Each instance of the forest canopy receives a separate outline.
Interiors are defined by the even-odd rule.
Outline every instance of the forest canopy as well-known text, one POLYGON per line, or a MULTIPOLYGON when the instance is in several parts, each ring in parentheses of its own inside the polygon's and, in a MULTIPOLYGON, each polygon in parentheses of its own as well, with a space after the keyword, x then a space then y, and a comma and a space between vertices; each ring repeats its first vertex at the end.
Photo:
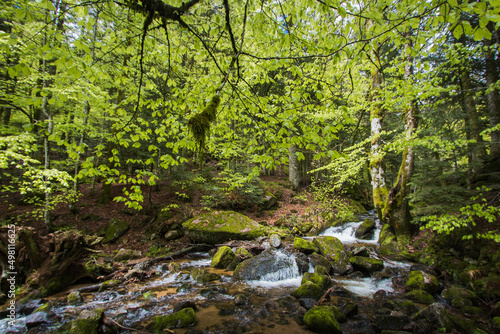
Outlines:
POLYGON ((496 197, 492 199, 477 187, 486 186, 497 190, 500 169, 499 82, 500 1, 334 1, 328 0, 268 1, 238 1, 90 0, 4 0, 0 5, 0 167, 2 171, 1 193, 20 193, 40 204, 39 212, 51 230, 51 209, 64 202, 74 208, 81 184, 103 184, 100 200, 110 201, 109 185, 118 183, 126 185, 124 195, 113 199, 139 210, 149 204, 143 185, 153 186, 186 165, 215 161, 236 178, 230 179, 234 187, 277 169, 287 171, 293 188, 309 183, 326 194, 351 196, 375 208, 380 218, 392 225, 398 237, 407 238, 419 224, 445 234, 460 228, 468 229, 464 236, 500 240, 497 229, 472 235, 470 229, 474 217, 494 221, 497 217, 496 197))

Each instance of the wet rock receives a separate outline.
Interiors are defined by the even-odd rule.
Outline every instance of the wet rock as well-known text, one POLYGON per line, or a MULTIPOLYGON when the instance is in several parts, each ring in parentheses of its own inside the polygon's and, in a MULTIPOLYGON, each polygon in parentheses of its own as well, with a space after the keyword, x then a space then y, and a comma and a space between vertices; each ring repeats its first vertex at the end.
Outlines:
POLYGON ((124 261, 132 259, 138 259, 142 257, 142 253, 140 251, 136 251, 131 249, 127 249, 121 248, 114 257, 114 260, 117 261, 124 261))
POLYGON ((108 288, 114 287, 120 284, 121 282, 121 280, 107 280, 109 281, 104 281, 99 288, 98 292, 100 292, 106 290, 108 288))
POLYGON ((436 276, 437 274, 435 270, 428 266, 421 264, 413 264, 410 268, 410 272, 413 271, 420 271, 428 273, 428 274, 436 276))
POLYGON ((325 275, 321 275, 319 274, 306 272, 303 276, 301 283, 302 284, 306 283, 307 282, 311 282, 316 284, 323 288, 325 291, 332 283, 332 281, 329 276, 325 275))
POLYGON ((190 308, 185 308, 178 312, 173 313, 166 316, 160 315, 153 318, 151 323, 149 329, 156 333, 161 333, 165 329, 180 328, 194 326, 197 322, 197 320, 194 309, 190 308))
POLYGON ((358 314, 358 304, 351 300, 347 300, 339 304, 339 306, 344 314, 347 316, 345 317, 351 317, 357 314, 358 314))
POLYGON ((245 295, 241 294, 239 294, 235 296, 233 301, 236 306, 243 306, 247 304, 248 303, 248 299, 245 295))
POLYGON ((387 297, 387 291, 383 290, 379 290, 374 293, 373 298, 375 300, 385 300, 387 297))
POLYGON ((37 312, 49 312, 51 310, 52 306, 50 302, 47 302, 36 309, 34 310, 35 314, 37 312))
POLYGON ((306 254, 310 254, 319 252, 319 248, 312 242, 308 240, 299 237, 295 237, 297 238, 294 238, 294 248, 306 254))
POLYGON ((326 270, 329 275, 332 271, 332 266, 328 259, 321 255, 316 253, 312 253, 314 254, 309 255, 309 260, 312 266, 315 267, 319 265, 323 266, 326 270))
POLYGON ((67 303, 70 305, 75 305, 83 302, 83 299, 79 291, 74 291, 70 293, 67 298, 67 303))
POLYGON ((170 262, 168 265, 168 269, 170 273, 175 273, 180 271, 181 269, 179 264, 175 262, 170 262))
POLYGON ((475 293, 471 291, 461 287, 455 286, 451 286, 451 287, 444 289, 441 294, 441 297, 447 301, 453 306, 459 308, 466 306, 473 306, 474 301, 477 297, 475 293))
POLYGON ((267 191, 266 192, 263 198, 262 202, 259 206, 264 210, 268 210, 276 206, 277 206, 278 202, 276 197, 271 193, 267 191))
POLYGON ((300 286, 290 293, 292 294, 290 295, 298 299, 303 298, 313 298, 317 300, 321 298, 324 293, 323 288, 319 285, 316 284, 312 282, 306 282, 300 286))
POLYGON ((185 283, 176 289, 177 294, 178 293, 185 293, 191 291, 193 288, 192 284, 186 283, 185 283))
POLYGON ((354 257, 355 256, 369 257, 369 253, 367 248, 363 246, 364 247, 358 247, 354 248, 352 252, 354 257))
POLYGON ((316 305, 317 301, 316 299, 310 298, 300 298, 299 300, 299 304, 307 310, 311 309, 312 308, 316 305))
POLYGON ((105 234, 104 238, 102 242, 105 243, 113 243, 116 241, 127 232, 130 226, 131 225, 127 222, 116 218, 112 218, 108 223, 108 225, 105 231, 105 234))
POLYGON ((434 302, 434 300, 433 296, 426 291, 424 290, 414 290, 405 294, 404 297, 418 303, 425 304, 430 304, 434 302))
POLYGON ((381 331, 384 330, 402 330, 410 322, 410 318, 408 316, 401 314, 393 314, 389 315, 375 315, 373 318, 373 324, 376 329, 381 331))
POLYGON ((54 313, 49 311, 50 312, 35 312, 27 316, 25 322, 26 320, 26 327, 31 328, 39 326, 43 324, 48 324, 54 322, 55 318, 55 317, 54 313))
POLYGON ((270 235, 269 240, 270 243, 272 247, 277 248, 279 248, 281 245, 281 239, 279 235, 275 233, 274 233, 270 235))
POLYGON ((317 265, 314 269, 314 273, 316 274, 323 275, 327 275, 328 273, 325 267, 320 265, 317 265))
POLYGON ((309 269, 309 259, 305 254, 301 253, 295 253, 295 260, 301 274, 302 273, 307 272, 309 269))
POLYGON ((379 238, 378 242, 380 245, 378 252, 380 255, 396 259, 401 259, 402 257, 400 254, 399 248, 394 231, 389 224, 385 224, 382 229, 379 238))
POLYGON ((375 222, 369 219, 365 219, 363 223, 356 229, 355 233, 355 237, 358 238, 367 240, 372 238, 374 234, 375 224, 375 222))
POLYGON ((211 263, 211 267, 225 269, 232 265, 234 269, 239 262, 239 258, 233 252, 231 248, 227 246, 224 246, 220 248, 214 256, 211 263))
POLYGON ((298 300, 290 296, 288 296, 277 299, 278 305, 279 303, 280 308, 285 310, 287 315, 291 316, 299 325, 303 324, 303 317, 307 310, 301 306, 298 300))
POLYGON ((306 312, 304 316, 304 323, 306 324, 307 328, 313 331, 321 333, 327 332, 328 333, 338 334, 342 333, 341 327, 339 322, 347 320, 345 316, 339 308, 332 306, 318 306, 313 308, 306 312))
POLYGON ((383 307, 389 308, 389 309, 398 311, 408 316, 416 312, 417 312, 417 308, 414 303, 413 301, 404 299, 393 299, 395 300, 390 300, 386 301, 383 305, 383 307))
POLYGON ((99 328, 102 323, 103 319, 103 310, 96 309, 94 310, 83 310, 74 321, 71 322, 71 326, 68 334, 96 334, 99 332, 99 328))
POLYGON ((174 304, 173 313, 178 312, 186 308, 191 308, 196 311, 197 309, 197 307, 195 303, 191 301, 187 300, 189 301, 181 301, 174 304))
POLYGON ((243 260, 246 259, 253 257, 253 256, 249 251, 249 250, 243 247, 241 247, 237 249, 235 253, 239 258, 243 260))
POLYGON ((425 272, 419 271, 411 271, 408 280, 406 281, 406 285, 407 289, 412 290, 424 290, 432 294, 436 293, 438 289, 438 283, 436 277, 432 275, 425 272))
POLYGON ((184 236, 184 234, 183 230, 179 229, 173 229, 175 230, 171 230, 165 233, 164 238, 167 241, 171 241, 176 240, 184 236))
POLYGON ((377 271, 380 271, 384 269, 384 266, 383 261, 376 259, 366 257, 358 256, 354 256, 349 259, 349 262, 353 265, 354 269, 354 270, 358 270, 366 274, 370 275, 377 271))
POLYGON ((201 243, 218 244, 233 240, 252 240, 265 234, 261 226, 257 223, 244 215, 231 211, 213 211, 198 216, 183 223, 186 234, 192 241, 201 243))
POLYGON ((16 314, 21 314, 28 315, 32 313, 36 309, 43 305, 42 300, 40 299, 36 299, 23 304, 24 303, 20 303, 20 304, 16 309, 16 314))
POLYGON ((361 278, 365 276, 361 271, 355 271, 347 275, 347 277, 352 278, 361 278))
POLYGON ((256 256, 251 258, 239 264, 234 271, 233 277, 237 279, 248 280, 258 280, 262 279, 271 280, 278 280, 290 278, 294 275, 298 276, 299 273, 295 259, 289 255, 280 251, 273 249, 269 249, 256 256))
POLYGON ((191 275, 193 279, 200 283, 207 283, 212 281, 216 281, 221 279, 221 276, 217 274, 208 272, 209 271, 199 268, 194 268, 191 275))
POLYGON ((456 314, 451 314, 442 304, 438 303, 433 303, 426 308, 412 316, 413 320, 425 319, 435 328, 445 329, 447 331, 452 331, 456 330, 460 333, 468 334, 469 333, 474 333, 475 326, 473 321, 460 316, 456 314))
POLYGON ((473 280, 472 279, 470 283, 478 297, 485 299, 496 299, 500 298, 500 276, 495 275, 491 274, 488 276, 473 280))
POLYGON ((317 237, 313 239, 314 244, 320 249, 320 253, 332 262, 332 266, 334 273, 341 275, 345 273, 351 269, 348 256, 344 249, 342 242, 337 238, 329 236, 323 236, 321 237, 317 237))

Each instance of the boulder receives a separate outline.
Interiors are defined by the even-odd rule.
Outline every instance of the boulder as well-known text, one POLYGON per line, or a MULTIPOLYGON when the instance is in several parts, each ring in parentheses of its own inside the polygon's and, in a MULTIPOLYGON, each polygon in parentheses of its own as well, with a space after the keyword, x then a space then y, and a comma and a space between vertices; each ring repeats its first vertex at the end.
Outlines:
POLYGON ((408 290, 424 290, 432 294, 436 293, 438 288, 438 282, 435 276, 422 271, 411 271, 408 279, 406 282, 406 286, 408 290))
POLYGON ((244 215, 231 211, 213 211, 198 216, 183 223, 186 234, 193 242, 201 243, 214 244, 224 243, 231 240, 252 240, 260 236, 264 236, 265 232, 259 224, 244 215))
POLYGON ((93 310, 83 310, 74 321, 71 322, 71 326, 68 334, 99 334, 99 328, 103 321, 103 310, 97 309, 93 310))
POLYGON ((56 318, 53 312, 49 311, 50 312, 45 312, 41 311, 43 312, 35 312, 27 316, 25 320, 27 328, 31 328, 46 324, 53 323, 56 318))
POLYGON ((324 292, 323 288, 319 285, 309 281, 308 281, 303 284, 291 292, 291 297, 292 296, 298 299, 305 298, 312 298, 316 300, 318 300, 323 296, 324 292))
POLYGON ((379 331, 398 331, 402 330, 410 322, 410 318, 406 315, 396 312, 396 314, 382 315, 377 315, 373 316, 373 324, 375 328, 379 331))
POLYGON ((261 279, 275 281, 294 277, 299 275, 299 270, 296 261, 294 257, 281 251, 272 248, 266 250, 260 254, 241 263, 237 266, 234 272, 233 277, 237 279, 248 280, 259 280, 261 279))
POLYGON ((472 306, 474 301, 477 297, 474 292, 461 287, 455 286, 451 286, 451 287, 444 289, 441 294, 441 297, 447 301, 453 306, 459 308, 465 306, 472 306))
POLYGON ((281 245, 281 239, 279 235, 275 233, 274 233, 270 235, 269 240, 270 243, 272 247, 277 248, 279 248, 281 245))
POLYGON ((426 291, 424 290, 417 289, 409 292, 404 295, 405 297, 406 298, 415 302, 422 304, 431 304, 435 301, 434 300, 433 296, 426 291))
POLYGON ((351 267, 348 256, 344 249, 342 242, 337 238, 329 236, 321 236, 313 239, 313 243, 319 248, 320 254, 324 256, 332 262, 332 266, 334 273, 341 275, 346 273, 351 267))
POLYGON ((239 259, 238 258, 234 253, 231 248, 227 246, 224 246, 220 248, 214 256, 211 263, 211 267, 223 269, 229 268, 227 267, 231 266, 236 267, 237 263, 239 263, 239 259))
POLYGON ((166 241, 171 241, 176 240, 184 236, 184 234, 183 230, 179 229, 174 229, 165 233, 164 237, 166 241))
POLYGON ((439 303, 433 303, 421 311, 417 313, 412 316, 412 320, 424 319, 431 323, 435 328, 444 329, 448 332, 458 331, 457 332, 466 334, 475 332, 475 326, 473 321, 457 315, 458 314, 452 314, 447 310, 443 304, 439 303))
POLYGON ((113 259, 116 261, 125 261, 133 259, 137 259, 142 257, 142 253, 139 251, 128 249, 121 248, 114 257, 113 259))
POLYGON ((303 319, 308 329, 317 332, 322 333, 326 333, 341 334, 342 332, 339 321, 347 321, 345 316, 341 310, 336 307, 332 306, 318 306, 313 308, 306 312, 303 319))
POLYGON ((355 237, 358 238, 367 240, 372 238, 374 233, 375 227, 375 222, 369 219, 365 219, 363 223, 356 229, 355 233, 355 237))
POLYGON ((315 267, 319 265, 323 266, 325 269, 327 274, 330 274, 332 270, 332 266, 330 262, 323 256, 319 254, 315 253, 309 255, 309 261, 313 267, 315 267))
POLYGON ((177 312, 173 313, 166 316, 161 315, 153 317, 152 321, 149 327, 154 333, 163 333, 165 329, 180 328, 194 326, 197 322, 197 318, 195 312, 193 308, 185 308, 177 312))
POLYGON ((377 259, 366 257, 358 256, 354 256, 349 259, 349 261, 353 266, 354 270, 358 270, 366 274, 370 275, 377 271, 380 271, 384 269, 384 266, 383 261, 377 259))
POLYGON ((193 279, 200 283, 207 283, 212 281, 216 281, 221 279, 221 276, 217 274, 208 272, 207 270, 199 268, 194 268, 191 275, 193 279))
POLYGON ((385 224, 381 230, 378 242, 380 245, 378 252, 380 255, 396 259, 401 259, 402 257, 399 252, 399 248, 394 231, 389 224, 385 224))
POLYGON ((311 282, 316 284, 326 290, 332 283, 332 281, 327 275, 323 275, 315 273, 313 273, 306 272, 303 276, 301 283, 302 284, 303 284, 307 282, 311 282))
POLYGON ((68 295, 67 300, 68 304, 71 305, 79 304, 79 303, 83 302, 83 299, 79 291, 73 291, 68 295))
POLYGON ((105 235, 103 241, 101 242, 106 243, 113 243, 116 241, 127 232, 130 226, 128 222, 116 218, 112 218, 108 223, 108 225, 105 231, 105 235))
POLYGON ((269 192, 267 190, 260 205, 260 207, 264 210, 268 210, 274 207, 278 204, 277 198, 272 194, 269 192))
POLYGON ((294 248, 306 254, 317 253, 319 252, 319 248, 312 242, 308 240, 299 237, 295 237, 294 240, 294 248))

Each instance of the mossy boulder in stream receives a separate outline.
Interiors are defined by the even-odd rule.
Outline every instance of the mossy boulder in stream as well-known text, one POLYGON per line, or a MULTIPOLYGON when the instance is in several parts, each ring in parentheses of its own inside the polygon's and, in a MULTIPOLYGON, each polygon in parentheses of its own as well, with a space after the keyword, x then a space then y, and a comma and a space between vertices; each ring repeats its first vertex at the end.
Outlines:
POLYGON ((225 269, 231 266, 233 270, 239 262, 238 258, 229 246, 224 246, 220 248, 219 248, 217 252, 214 256, 211 263, 211 267, 223 269, 225 269))
POLYGON ((270 248, 258 255, 244 261, 237 266, 234 272, 233 277, 237 279, 248 280, 263 280, 276 281, 296 277, 300 274, 296 259, 292 255, 276 249, 270 248))
POLYGON ((341 327, 339 321, 345 321, 347 320, 345 316, 341 310, 336 307, 332 306, 318 306, 313 308, 306 312, 303 319, 308 329, 317 332, 322 333, 326 333, 341 334, 342 332, 341 327))
POLYGON ((355 232, 355 236, 356 238, 365 239, 370 239, 373 237, 375 228, 375 222, 369 219, 365 219, 361 225, 357 228, 355 232))
POLYGON ((332 267, 334 272, 341 275, 347 272, 351 267, 349 261, 349 257, 345 251, 342 242, 338 238, 330 236, 321 236, 313 239, 313 243, 319 248, 321 254, 332 262, 332 267))
POLYGON ((195 312, 193 308, 185 308, 177 312, 173 313, 166 316, 155 316, 152 321, 148 329, 151 330, 155 333, 163 333, 165 329, 180 328, 194 326, 197 322, 197 318, 195 312))
POLYGON ((71 322, 71 327, 68 334, 99 334, 99 327, 101 326, 103 319, 103 310, 99 309, 93 310, 83 310, 74 321, 71 322))
POLYGON ((112 243, 119 239, 122 236, 127 232, 130 226, 128 222, 116 218, 112 218, 109 222, 107 227, 105 231, 105 235, 103 241, 101 242, 106 243, 112 243))
MULTIPOLYGON (((321 274, 305 272, 303 276, 301 283, 302 284, 306 283, 307 282, 311 282, 316 284, 320 286, 324 289, 326 289, 332 284, 332 280, 327 275, 321 274)), ((324 273, 324 269, 323 267, 323 271, 324 273)))
POLYGON ((384 266, 383 261, 377 259, 366 257, 358 256, 354 256, 349 259, 349 262, 353 265, 354 269, 362 272, 366 274, 370 275, 377 271, 380 271, 384 269, 384 266))
POLYGON ((433 303, 426 308, 412 316, 412 320, 416 320, 423 319, 427 320, 430 324, 441 331, 444 329, 447 332, 453 332, 455 331, 459 333, 468 334, 476 333, 477 331, 475 331, 476 327, 473 321, 462 316, 454 313, 453 314, 448 311, 443 304, 439 303, 433 303))
POLYGON ((380 255, 395 259, 401 259, 403 258, 400 254, 398 243, 393 229, 389 224, 385 224, 381 230, 378 242, 380 245, 378 252, 380 255))
POLYGON ((193 242, 212 244, 218 244, 226 242, 230 240, 252 240, 258 237, 265 235, 265 232, 259 224, 244 215, 231 211, 213 211, 198 216, 183 223, 186 234, 193 242))
POLYGON ((295 237, 297 238, 294 238, 294 248, 306 254, 316 253, 319 252, 319 248, 312 242, 308 240, 299 237, 295 237))
POLYGON ((215 273, 211 273, 204 269, 198 268, 194 268, 191 274, 193 279, 200 283, 206 283, 219 280, 221 279, 221 276, 215 273))
POLYGON ((317 300, 318 300, 323 296, 324 292, 323 288, 321 286, 310 281, 308 281, 303 284, 291 292, 291 297, 292 296, 298 299, 305 298, 311 298, 317 300))
POLYGON ((425 272, 421 271, 411 271, 408 280, 406 281, 406 285, 407 289, 412 290, 424 290, 432 294, 436 293, 438 288, 438 282, 435 276, 425 272))
POLYGON ((431 304, 434 302, 434 298, 431 294, 424 290, 417 289, 409 292, 404 295, 404 297, 418 303, 423 304, 431 304))

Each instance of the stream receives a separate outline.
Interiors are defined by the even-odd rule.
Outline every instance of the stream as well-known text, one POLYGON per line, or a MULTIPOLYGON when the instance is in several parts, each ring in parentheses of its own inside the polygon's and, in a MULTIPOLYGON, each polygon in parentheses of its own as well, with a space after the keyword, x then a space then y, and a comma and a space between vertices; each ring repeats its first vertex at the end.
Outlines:
MULTIPOLYGON (((301 284, 302 275, 294 259, 293 246, 286 243, 278 250, 277 261, 283 264, 282 269, 253 281, 233 280, 232 271, 210 268, 211 259, 207 253, 192 253, 185 259, 176 261, 180 266, 180 272, 169 272, 168 262, 154 266, 156 273, 155 278, 118 286, 99 292, 82 292, 83 302, 73 305, 67 305, 67 295, 73 288, 45 299, 40 305, 50 300, 55 320, 49 321, 31 329, 28 333, 50 333, 62 325, 74 319, 84 310, 103 309, 106 316, 126 327, 136 328, 145 331, 153 316, 171 313, 177 304, 189 301, 195 304, 198 322, 195 327, 184 329, 174 329, 175 333, 313 333, 296 322, 302 316, 293 310, 301 308, 290 293, 301 284), (197 267, 222 276, 220 280, 202 284, 194 280, 189 273, 197 267), (241 303, 235 303, 235 297, 240 298, 241 303)), ((344 333, 369 333, 374 331, 367 324, 367 318, 378 306, 372 305, 376 294, 388 294, 397 293, 392 283, 393 277, 409 270, 411 264, 398 262, 385 262, 385 269, 377 277, 359 277, 333 276, 336 286, 334 296, 339 299, 339 303, 353 301, 360 307, 357 315, 342 326, 344 333)), ((320 235, 338 237, 347 249, 363 246, 370 248, 376 247, 380 229, 380 223, 372 211, 367 215, 361 216, 359 222, 353 222, 323 231, 320 235), (376 232, 371 240, 359 240, 354 235, 356 229, 367 217, 376 221, 376 232)), ((19 314, 13 326, 9 326, 6 319, 0 320, 0 333, 27 333, 26 314, 19 314)), ((119 333, 133 333, 132 331, 120 329, 119 333)), ((309 272, 314 272, 314 268, 310 265, 309 272)))

